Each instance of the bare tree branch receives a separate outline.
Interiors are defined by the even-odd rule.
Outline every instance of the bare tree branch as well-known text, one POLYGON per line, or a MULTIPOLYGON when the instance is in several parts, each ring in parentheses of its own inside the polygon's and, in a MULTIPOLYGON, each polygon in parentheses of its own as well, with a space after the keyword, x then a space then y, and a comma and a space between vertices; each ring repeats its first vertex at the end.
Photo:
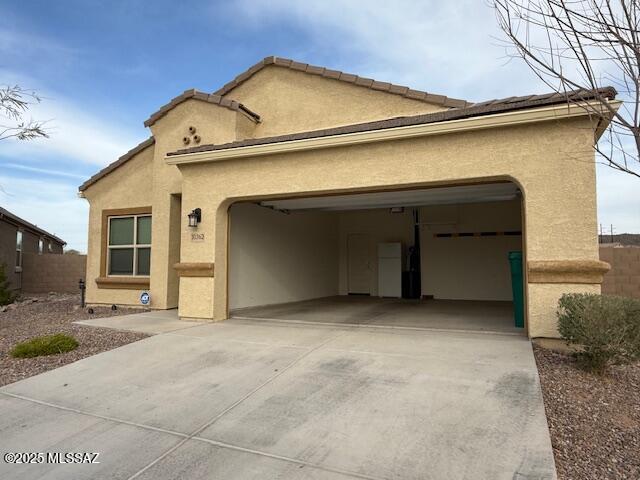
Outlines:
POLYGON ((522 59, 538 78, 554 91, 564 95, 567 102, 583 107, 596 122, 606 122, 608 126, 607 134, 602 136, 595 148, 598 163, 604 163, 615 169, 640 178, 640 0, 490 0, 495 11, 498 23, 506 38, 505 46, 509 57, 522 59), (617 110, 610 102, 604 83, 615 86, 625 105, 617 110), (595 94, 595 102, 585 103, 578 94, 567 95, 572 90, 589 90, 595 94))
POLYGON ((49 137, 45 127, 46 122, 42 122, 33 120, 24 120, 24 116, 32 105, 40 103, 41 99, 34 91, 27 90, 17 85, 12 86, 0 86, 0 117, 5 119, 0 125, 0 140, 12 138, 19 140, 31 140, 36 138, 49 137))

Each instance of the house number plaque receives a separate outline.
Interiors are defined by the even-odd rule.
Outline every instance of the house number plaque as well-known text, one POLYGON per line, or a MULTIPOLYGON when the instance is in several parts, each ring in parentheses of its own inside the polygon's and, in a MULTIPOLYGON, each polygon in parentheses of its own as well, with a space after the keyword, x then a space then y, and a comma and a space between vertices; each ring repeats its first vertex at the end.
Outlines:
POLYGON ((191 241, 196 242, 201 242, 205 240, 205 234, 203 233, 192 233, 191 236, 191 241))

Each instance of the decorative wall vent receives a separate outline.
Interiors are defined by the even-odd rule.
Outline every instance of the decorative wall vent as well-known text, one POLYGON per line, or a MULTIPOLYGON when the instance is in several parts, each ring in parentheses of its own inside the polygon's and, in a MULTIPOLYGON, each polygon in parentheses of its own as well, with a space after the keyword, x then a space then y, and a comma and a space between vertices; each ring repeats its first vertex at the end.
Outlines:
POLYGON ((184 145, 190 144, 192 140, 195 144, 199 144, 201 142, 201 138, 200 135, 196 135, 196 127, 192 126, 188 126, 188 135, 184 137, 183 138, 182 140, 184 145))

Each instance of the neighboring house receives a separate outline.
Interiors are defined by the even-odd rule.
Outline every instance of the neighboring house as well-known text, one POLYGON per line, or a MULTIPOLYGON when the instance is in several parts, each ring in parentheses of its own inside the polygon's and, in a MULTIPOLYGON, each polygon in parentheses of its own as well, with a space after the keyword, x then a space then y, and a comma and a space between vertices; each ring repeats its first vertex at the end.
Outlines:
POLYGON ((66 242, 59 238, 13 214, 0 206, 0 264, 6 265, 6 273, 12 289, 21 290, 22 278, 23 256, 28 253, 49 254, 62 254, 66 242))
MULTIPOLYGON (((87 300, 97 304, 138 304, 141 291, 150 292, 152 309, 178 308, 180 317, 223 320, 232 309, 336 295, 383 295, 397 287, 383 280, 395 260, 378 259, 379 243, 401 243, 400 264, 408 281, 422 298, 486 301, 512 301, 508 252, 524 252, 526 328, 529 337, 557 336, 555 307, 562 292, 598 292, 608 265, 598 260, 594 143, 606 127, 577 105, 568 106, 563 94, 532 95, 472 103, 280 58, 267 57, 212 94, 188 90, 154 113, 145 123, 153 135, 83 184, 79 191, 90 203, 87 300), (419 247, 420 254, 407 259, 408 247, 419 247)), ((570 92, 574 100, 593 102, 593 91, 570 92)), ((614 88, 602 89, 615 109, 619 106, 614 88)))

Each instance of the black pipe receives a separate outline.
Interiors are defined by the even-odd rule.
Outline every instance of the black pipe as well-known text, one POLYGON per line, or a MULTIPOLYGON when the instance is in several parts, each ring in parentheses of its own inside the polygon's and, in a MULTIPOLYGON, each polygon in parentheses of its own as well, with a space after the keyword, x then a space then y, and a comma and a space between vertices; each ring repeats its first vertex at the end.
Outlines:
POLYGON ((80 279, 79 281, 79 285, 81 300, 81 308, 85 308, 85 293, 86 287, 85 283, 83 279, 80 279))

